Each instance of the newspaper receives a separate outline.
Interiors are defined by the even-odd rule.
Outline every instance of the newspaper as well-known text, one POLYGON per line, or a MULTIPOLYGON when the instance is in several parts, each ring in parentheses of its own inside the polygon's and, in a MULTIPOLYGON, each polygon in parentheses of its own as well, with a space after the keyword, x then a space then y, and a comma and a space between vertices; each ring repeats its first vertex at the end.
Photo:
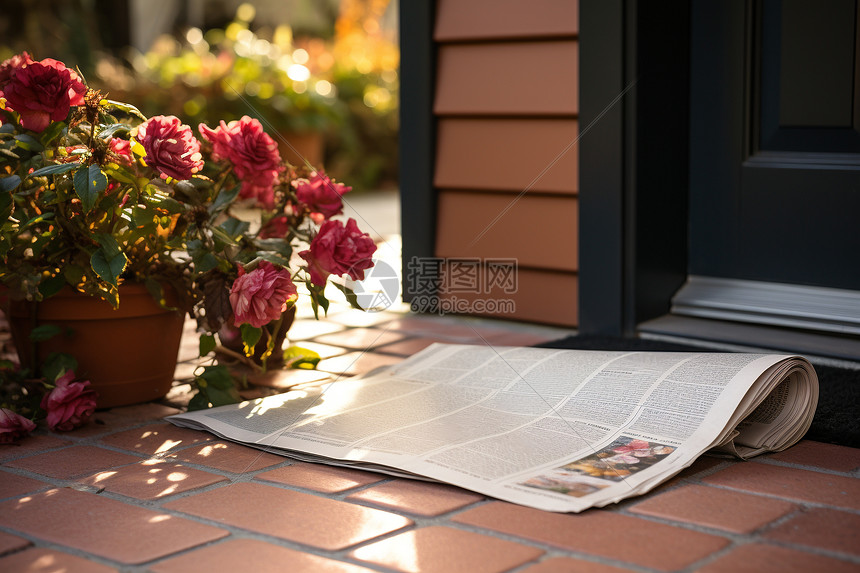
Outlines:
POLYGON ((444 482, 517 504, 559 512, 577 512, 647 492, 712 450, 744 457, 783 449, 799 441, 810 425, 818 399, 818 380, 811 363, 799 356, 734 353, 620 352, 435 344, 403 362, 364 377, 340 380, 323 386, 309 387, 238 404, 168 417, 175 425, 208 430, 222 437, 295 458, 444 482))

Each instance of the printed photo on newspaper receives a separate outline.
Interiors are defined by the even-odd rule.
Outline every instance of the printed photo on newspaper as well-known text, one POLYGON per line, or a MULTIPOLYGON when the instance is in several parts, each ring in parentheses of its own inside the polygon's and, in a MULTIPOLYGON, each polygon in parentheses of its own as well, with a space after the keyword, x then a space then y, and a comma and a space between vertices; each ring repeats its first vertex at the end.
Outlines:
POLYGON ((298 388, 274 396, 166 418, 176 425, 210 431, 218 436, 293 458, 448 483, 517 504, 559 512, 577 512, 647 492, 709 452, 744 457, 785 449, 800 440, 810 425, 818 401, 818 380, 812 365, 800 356, 736 353, 626 352, 435 344, 400 363, 365 376, 298 388))

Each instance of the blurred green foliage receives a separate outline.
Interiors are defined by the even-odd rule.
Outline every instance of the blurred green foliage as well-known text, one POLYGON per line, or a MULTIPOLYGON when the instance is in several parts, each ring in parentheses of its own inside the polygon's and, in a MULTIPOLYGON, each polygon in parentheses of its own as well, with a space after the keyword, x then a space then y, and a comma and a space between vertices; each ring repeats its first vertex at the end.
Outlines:
POLYGON ((228 121, 247 115, 257 118, 276 139, 297 134, 318 134, 325 143, 320 156, 312 158, 315 165, 340 174, 357 191, 397 185, 398 143, 399 53, 396 41, 380 22, 389 15, 389 0, 341 0, 332 37, 296 37, 287 23, 275 26, 255 25, 253 5, 240 5, 233 20, 222 27, 203 30, 186 26, 175 26, 176 33, 159 37, 145 54, 128 47, 128 31, 116 24, 129 16, 108 0, 72 0, 60 3, 37 0, 23 0, 0 25, 0 33, 13 26, 0 42, 0 60, 26 49, 36 58, 53 57, 78 67, 91 87, 110 90, 110 98, 136 102, 145 115, 173 113, 195 128, 200 122, 213 126, 221 119, 228 121), (13 34, 16 18, 23 26, 13 34))

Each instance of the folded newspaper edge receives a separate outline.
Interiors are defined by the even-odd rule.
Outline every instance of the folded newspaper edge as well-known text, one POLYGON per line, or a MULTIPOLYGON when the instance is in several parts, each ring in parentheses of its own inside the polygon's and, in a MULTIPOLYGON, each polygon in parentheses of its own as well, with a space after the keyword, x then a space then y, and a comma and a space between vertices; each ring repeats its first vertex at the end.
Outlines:
POLYGON ((767 354, 690 352, 631 352, 435 344, 398 364, 363 376, 296 388, 281 394, 212 409, 173 415, 166 419, 177 426, 206 430, 223 438, 296 459, 375 471, 397 476, 444 482, 516 504, 559 512, 577 512, 645 493, 691 464, 708 451, 746 458, 765 452, 783 450, 800 440, 811 424, 818 399, 818 378, 811 364, 801 356, 767 354))

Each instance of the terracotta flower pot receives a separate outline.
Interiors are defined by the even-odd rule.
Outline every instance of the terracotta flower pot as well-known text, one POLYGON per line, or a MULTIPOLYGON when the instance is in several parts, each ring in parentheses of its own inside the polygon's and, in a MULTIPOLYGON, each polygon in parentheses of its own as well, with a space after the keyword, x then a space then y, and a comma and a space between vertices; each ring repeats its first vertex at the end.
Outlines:
POLYGON ((63 352, 73 355, 78 362, 77 376, 91 381, 93 388, 99 393, 98 408, 106 408, 150 401, 165 396, 172 386, 184 321, 184 313, 165 310, 156 303, 143 285, 128 284, 120 287, 120 308, 115 310, 105 301, 67 289, 40 303, 12 301, 7 313, 13 337, 22 365, 29 365, 34 351, 37 364, 52 352, 63 352), (57 325, 63 333, 33 345, 28 336, 34 327, 46 324, 57 325))

